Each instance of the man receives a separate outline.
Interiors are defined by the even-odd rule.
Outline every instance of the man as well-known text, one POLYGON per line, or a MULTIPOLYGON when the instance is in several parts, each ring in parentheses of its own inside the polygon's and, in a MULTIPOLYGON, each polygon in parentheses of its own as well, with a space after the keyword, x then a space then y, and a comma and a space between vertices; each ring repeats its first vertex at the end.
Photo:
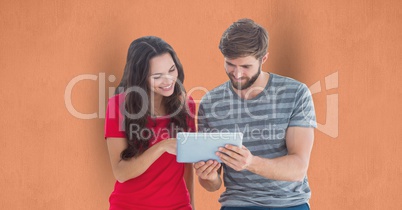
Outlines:
MULTIPOLYGON (((306 85, 293 79, 261 71, 262 66, 268 58, 268 34, 264 28, 249 19, 241 19, 230 26, 224 33, 219 44, 219 48, 224 56, 224 67, 230 80, 207 93, 201 100, 198 115, 199 132, 243 132, 243 144, 241 148, 231 145, 227 145, 216 153, 222 162, 223 170, 223 178, 226 189, 222 194, 219 200, 223 210, 240 209, 309 209, 308 202, 311 194, 307 178, 307 171, 314 138, 314 129, 316 125, 315 114, 311 94, 306 85)), ((217 191, 221 186, 221 164, 216 161, 210 160, 206 162, 199 162, 194 165, 200 183, 207 191, 217 191)))

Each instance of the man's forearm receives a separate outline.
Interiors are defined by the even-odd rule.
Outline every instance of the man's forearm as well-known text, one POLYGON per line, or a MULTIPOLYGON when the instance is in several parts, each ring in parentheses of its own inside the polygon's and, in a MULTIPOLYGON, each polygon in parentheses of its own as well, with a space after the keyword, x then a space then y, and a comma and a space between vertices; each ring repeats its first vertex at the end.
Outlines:
POLYGON ((307 172, 308 165, 303 159, 296 155, 288 155, 272 159, 262 158, 254 155, 252 162, 247 168, 249 171, 264 177, 275 180, 288 181, 301 181, 305 176, 307 172))

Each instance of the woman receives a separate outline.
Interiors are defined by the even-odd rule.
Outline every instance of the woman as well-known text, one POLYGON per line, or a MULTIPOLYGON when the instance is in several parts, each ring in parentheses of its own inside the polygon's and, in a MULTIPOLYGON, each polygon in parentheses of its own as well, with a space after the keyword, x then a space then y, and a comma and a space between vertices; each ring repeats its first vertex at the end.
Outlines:
POLYGON ((187 101, 181 85, 184 79, 183 68, 175 52, 171 46, 158 37, 149 36, 140 38, 132 42, 129 48, 124 74, 115 96, 109 99, 105 125, 105 136, 114 175, 117 180, 113 191, 109 199, 111 210, 120 209, 192 209, 191 200, 193 188, 193 173, 191 164, 176 163, 176 142, 174 138, 177 131, 195 131, 195 125, 193 116, 195 105, 191 98, 187 101))

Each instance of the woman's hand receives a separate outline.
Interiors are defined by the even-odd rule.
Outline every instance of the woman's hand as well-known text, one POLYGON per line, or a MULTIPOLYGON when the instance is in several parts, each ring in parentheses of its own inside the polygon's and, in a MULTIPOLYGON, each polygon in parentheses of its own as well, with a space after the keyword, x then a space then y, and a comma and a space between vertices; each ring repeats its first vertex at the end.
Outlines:
POLYGON ((171 139, 166 139, 162 141, 159 143, 161 146, 163 150, 164 151, 170 154, 175 155, 177 154, 177 140, 174 138, 169 138, 171 139))

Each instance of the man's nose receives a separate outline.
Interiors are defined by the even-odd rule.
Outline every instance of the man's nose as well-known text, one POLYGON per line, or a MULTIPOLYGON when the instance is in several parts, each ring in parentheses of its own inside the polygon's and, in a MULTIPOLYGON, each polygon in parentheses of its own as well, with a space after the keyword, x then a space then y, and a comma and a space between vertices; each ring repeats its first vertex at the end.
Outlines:
POLYGON ((239 67, 235 67, 234 70, 233 74, 236 78, 240 78, 242 76, 242 72, 239 67))

